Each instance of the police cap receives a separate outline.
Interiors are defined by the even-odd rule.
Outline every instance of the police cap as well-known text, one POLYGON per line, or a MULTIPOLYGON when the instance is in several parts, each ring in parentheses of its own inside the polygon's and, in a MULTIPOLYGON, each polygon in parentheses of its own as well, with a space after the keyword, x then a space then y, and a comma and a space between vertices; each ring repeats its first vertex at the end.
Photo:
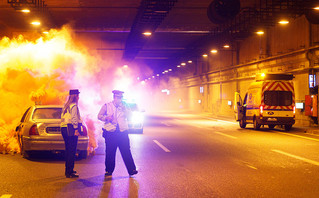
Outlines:
POLYGON ((69 90, 69 95, 75 95, 80 93, 78 89, 71 89, 73 90, 69 90))
POLYGON ((123 97, 123 93, 125 92, 118 90, 114 90, 112 91, 114 98, 115 96, 118 97, 123 97))

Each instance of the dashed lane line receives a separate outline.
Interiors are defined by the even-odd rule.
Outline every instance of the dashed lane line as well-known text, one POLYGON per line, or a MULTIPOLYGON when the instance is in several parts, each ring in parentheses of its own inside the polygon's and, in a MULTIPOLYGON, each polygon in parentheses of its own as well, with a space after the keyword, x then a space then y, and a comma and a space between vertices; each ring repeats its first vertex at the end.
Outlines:
POLYGON ((0 196, 0 198, 11 198, 12 196, 12 194, 4 194, 0 196))
POLYGON ((233 124, 238 125, 238 123, 236 122, 228 121, 216 119, 207 117, 204 117, 210 120, 222 122, 233 124))
POLYGON ((220 132, 216 132, 214 133, 219 134, 226 137, 234 139, 239 139, 237 137, 233 136, 220 132))
POLYGON ((171 125, 164 122, 160 122, 164 125, 170 127, 171 125))
POLYGON ((303 136, 292 134, 291 134, 280 132, 277 133, 290 136, 301 138, 310 140, 317 141, 319 142, 319 139, 309 137, 303 136))
POLYGON ((170 150, 166 148, 166 147, 156 140, 153 140, 156 144, 166 152, 172 152, 170 150))
POLYGON ((295 159, 296 159, 309 163, 314 165, 319 166, 319 162, 312 160, 299 156, 288 153, 280 150, 274 149, 271 150, 274 152, 275 152, 291 157, 295 159))

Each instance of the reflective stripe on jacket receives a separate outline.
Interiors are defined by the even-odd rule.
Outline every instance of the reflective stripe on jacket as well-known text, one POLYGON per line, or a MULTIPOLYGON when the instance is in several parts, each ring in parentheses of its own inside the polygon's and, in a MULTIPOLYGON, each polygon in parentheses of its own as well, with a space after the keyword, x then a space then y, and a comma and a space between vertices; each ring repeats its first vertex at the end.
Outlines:
POLYGON ((119 127, 120 132, 122 132, 127 130, 130 128, 128 127, 127 114, 128 108, 124 105, 122 105, 118 107, 115 106, 113 102, 109 102, 102 106, 102 107, 98 115, 98 119, 104 122, 104 124, 103 128, 108 131, 113 132, 115 131, 117 124, 119 127), (113 118, 112 122, 111 122, 105 118, 109 116, 112 116, 113 118))

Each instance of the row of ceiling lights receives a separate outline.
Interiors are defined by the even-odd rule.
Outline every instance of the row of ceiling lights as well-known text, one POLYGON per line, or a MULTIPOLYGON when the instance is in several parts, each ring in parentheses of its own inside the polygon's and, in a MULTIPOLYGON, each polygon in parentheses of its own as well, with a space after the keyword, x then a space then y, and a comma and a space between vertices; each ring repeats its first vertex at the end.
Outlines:
MULTIPOLYGON (((146 78, 140 82, 143 84, 145 84, 147 81, 160 77, 160 75, 164 75, 168 73, 173 71, 174 70, 170 68, 170 69, 165 70, 162 72, 152 76, 153 77, 146 78)), ((183 67, 187 65, 187 63, 190 64, 192 64, 192 60, 188 60, 186 64, 186 62, 181 62, 181 64, 176 66, 178 68, 179 68, 183 67)), ((140 77, 137 77, 137 80, 141 80, 140 77)))
MULTIPOLYGON (((30 22, 31 25, 36 26, 36 27, 41 26, 41 22, 38 20, 34 20, 30 22)), ((28 14, 31 13, 31 10, 26 8, 25 9, 17 10, 17 11, 28 14)), ((43 31, 42 33, 46 34, 50 33, 48 31, 43 31)))
MULTIPOLYGON (((289 21, 287 20, 281 20, 277 23, 281 25, 285 25, 289 24, 289 21)), ((255 32, 256 34, 261 36, 264 35, 264 31, 262 30, 258 30, 260 31, 255 32)), ((217 49, 213 49, 210 51, 212 54, 215 54, 219 51, 217 49)), ((226 49, 230 48, 230 45, 228 44, 226 44, 222 47, 226 49)), ((202 55, 204 58, 208 57, 208 55, 209 54, 205 53, 202 55)), ((318 9, 319 11, 319 6, 318 9)))
MULTIPOLYGON (((143 85, 146 81, 151 80, 155 78, 160 76, 160 74, 155 74, 157 75, 147 78, 146 78, 142 81, 143 85)), ((284 19, 277 22, 281 25, 285 25, 289 24, 289 21, 284 19)), ((256 32, 256 34, 261 36, 264 35, 264 31, 262 30, 260 30, 256 32)), ((217 49, 212 49, 210 52, 210 53, 215 54, 219 53, 217 49)), ((146 36, 150 36, 153 34, 150 32, 143 32, 142 34, 146 36)), ((183 66, 186 66, 186 64, 187 63, 183 62, 179 65, 176 66, 179 68, 183 66)), ((226 44, 222 47, 225 49, 229 49, 230 47, 230 45, 228 44, 226 44)), ((163 75, 167 73, 172 71, 172 69, 169 69, 162 72, 163 75)), ((202 55, 205 58, 209 57, 208 56, 207 52, 202 55)), ((316 7, 315 10, 319 10, 319 7, 316 7)), ((188 63, 192 63, 191 59, 190 61, 189 59, 188 63)), ((139 76, 137 79, 140 80, 139 76)))

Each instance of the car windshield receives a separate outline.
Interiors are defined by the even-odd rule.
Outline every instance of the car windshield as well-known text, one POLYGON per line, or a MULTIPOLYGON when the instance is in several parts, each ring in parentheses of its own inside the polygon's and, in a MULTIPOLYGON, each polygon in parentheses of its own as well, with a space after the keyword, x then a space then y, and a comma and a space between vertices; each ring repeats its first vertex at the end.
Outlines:
POLYGON ((32 119, 61 119, 61 116, 62 108, 39 108, 35 110, 33 114, 32 119))

